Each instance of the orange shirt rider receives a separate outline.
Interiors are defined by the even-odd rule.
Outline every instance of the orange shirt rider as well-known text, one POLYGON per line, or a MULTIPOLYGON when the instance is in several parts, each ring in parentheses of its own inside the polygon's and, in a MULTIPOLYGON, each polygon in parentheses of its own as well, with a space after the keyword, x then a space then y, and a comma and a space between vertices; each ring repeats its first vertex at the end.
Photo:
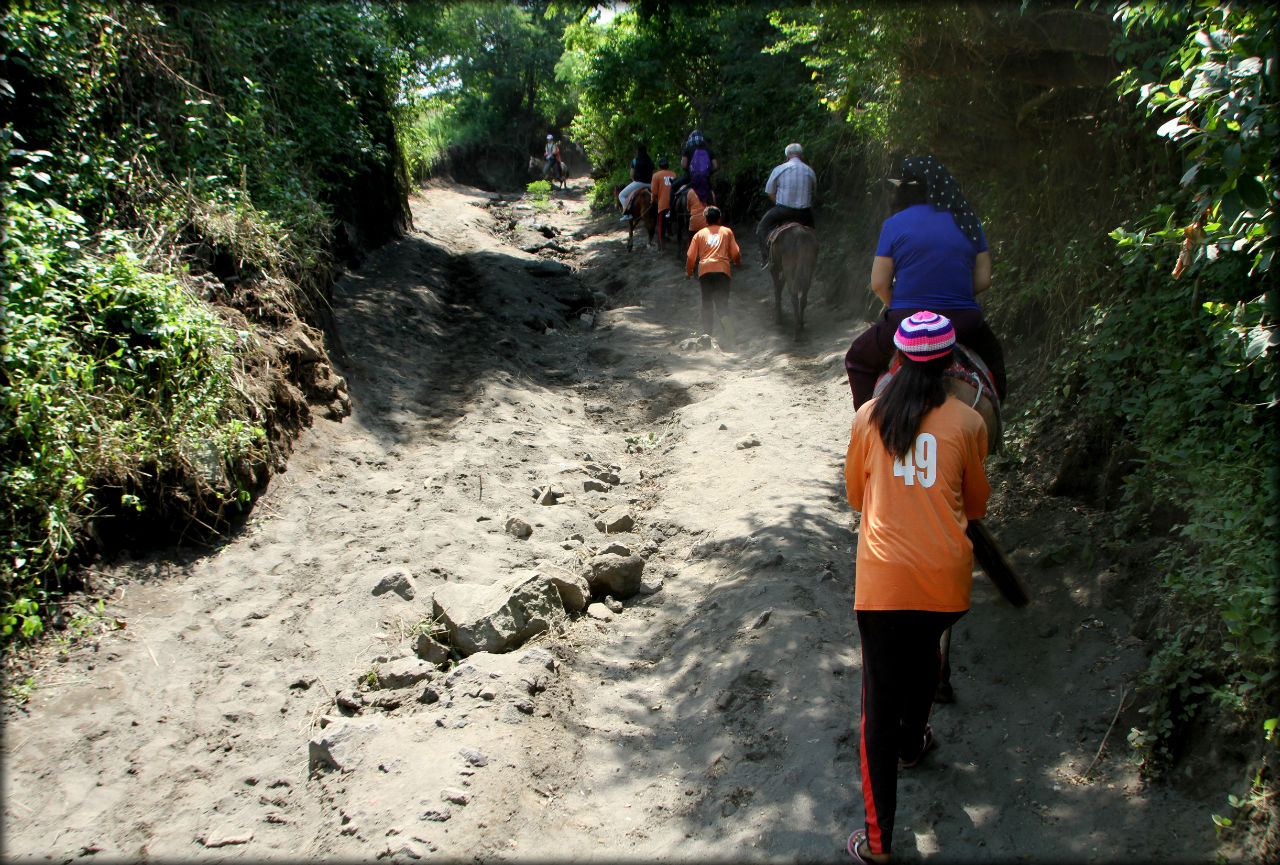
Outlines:
POLYGON ((671 182, 676 176, 674 172, 666 168, 662 168, 652 174, 651 189, 653 199, 657 204, 657 208, 659 212, 667 210, 671 207, 671 182))
POLYGON ((691 233, 696 232, 708 226, 704 213, 707 206, 691 187, 686 190, 688 209, 690 215, 689 222, 689 230, 691 233))
POLYGON ((969 610, 973 563, 972 544, 964 532, 970 519, 983 518, 990 489, 983 465, 988 446, 986 426, 979 412, 949 396, 942 405, 925 414, 908 460, 898 462, 888 453, 870 416, 875 398, 863 404, 855 414, 845 466, 846 491, 850 505, 863 514, 858 540, 855 574, 855 608, 861 610, 918 610, 953 612, 969 610))
POLYGON ((696 266, 698 276, 716 272, 731 274, 731 263, 741 266, 741 253, 732 229, 722 225, 707 225, 698 231, 692 239, 688 248, 686 266, 687 276, 694 276, 696 266))

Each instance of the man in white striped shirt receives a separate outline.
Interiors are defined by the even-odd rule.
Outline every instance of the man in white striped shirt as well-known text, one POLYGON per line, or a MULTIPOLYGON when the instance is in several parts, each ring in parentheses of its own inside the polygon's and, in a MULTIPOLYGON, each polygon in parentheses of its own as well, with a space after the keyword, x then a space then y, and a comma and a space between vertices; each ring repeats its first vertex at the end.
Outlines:
POLYGON ((786 161, 773 169, 765 186, 765 191, 774 206, 764 214, 757 227, 756 231, 762 262, 762 270, 769 267, 768 238, 773 229, 785 222, 797 222, 813 228, 812 206, 816 187, 816 173, 802 159, 803 153, 801 145, 793 142, 787 145, 784 151, 786 161))

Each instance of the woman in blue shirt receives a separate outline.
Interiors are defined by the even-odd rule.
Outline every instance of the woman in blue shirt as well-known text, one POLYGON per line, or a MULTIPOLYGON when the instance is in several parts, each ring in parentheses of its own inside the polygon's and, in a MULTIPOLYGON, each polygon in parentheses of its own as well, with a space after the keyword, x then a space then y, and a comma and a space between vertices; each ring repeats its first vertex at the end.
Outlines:
POLYGON ((999 398, 1005 399, 1006 387, 1003 353, 999 341, 986 322, 975 297, 991 284, 992 260, 980 224, 948 170, 932 155, 904 159, 892 206, 895 212, 884 223, 874 258, 871 277, 872 288, 887 308, 883 318, 854 340, 844 360, 853 395, 855 410, 872 397, 877 378, 885 371, 894 352, 892 338, 901 321, 922 310, 933 310, 952 320, 959 341, 979 355, 991 371, 999 398))

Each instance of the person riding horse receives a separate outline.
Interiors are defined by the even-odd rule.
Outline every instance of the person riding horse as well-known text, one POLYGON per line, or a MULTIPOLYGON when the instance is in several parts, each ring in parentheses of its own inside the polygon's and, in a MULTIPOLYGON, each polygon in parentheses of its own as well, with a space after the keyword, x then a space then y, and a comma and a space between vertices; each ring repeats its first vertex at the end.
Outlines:
POLYGON ((632 218, 629 206, 633 195, 641 189, 650 186, 655 167, 643 143, 637 143, 637 152, 631 163, 629 170, 631 182, 620 191, 618 195, 619 203, 623 213, 621 220, 625 221, 632 218))
POLYGON ((756 233, 763 269, 768 269, 770 264, 769 243, 770 233, 780 225, 787 222, 797 222, 809 227, 814 228, 812 208, 816 187, 816 175, 812 168, 804 162, 802 146, 794 142, 787 145, 784 151, 785 161, 773 169, 765 185, 765 191, 773 205, 763 216, 757 226, 756 233))
POLYGON ((557 179, 564 176, 563 163, 561 159, 558 143, 552 134, 547 134, 544 149, 545 168, 544 175, 553 179, 557 179))
POLYGON ((893 353, 892 338, 900 322, 925 308, 949 317, 962 344, 976 352, 990 369, 998 396, 1003 400, 1007 389, 1002 347, 986 321, 975 297, 991 284, 992 258, 980 224, 949 171, 934 156, 914 156, 903 160, 899 177, 890 180, 896 187, 892 208, 894 213, 885 220, 875 254, 871 275, 872 288, 887 307, 883 317, 852 342, 844 360, 856 409, 872 397, 878 376, 885 370, 893 353))

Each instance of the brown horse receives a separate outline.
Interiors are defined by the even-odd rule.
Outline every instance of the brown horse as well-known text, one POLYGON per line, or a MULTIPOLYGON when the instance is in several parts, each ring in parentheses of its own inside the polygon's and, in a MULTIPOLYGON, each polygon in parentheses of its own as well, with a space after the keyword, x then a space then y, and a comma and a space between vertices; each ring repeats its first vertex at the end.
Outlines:
POLYGON ((780 324, 782 320, 781 298, 784 286, 789 289, 794 320, 794 338, 799 341, 803 331, 806 302, 815 267, 819 246, 816 231, 799 223, 786 223, 771 233, 769 241, 770 257, 770 275, 773 284, 775 299, 775 320, 780 324))
MULTIPOLYGON (((987 428, 989 454, 997 453, 1000 448, 1002 433, 999 402, 989 370, 977 353, 958 343, 955 350, 956 360, 945 374, 944 383, 948 394, 972 407, 982 416, 987 428)), ((970 520, 965 532, 973 545, 974 557, 996 586, 1003 597, 1016 607, 1025 606, 1029 601, 1029 594, 999 544, 980 520, 970 520)), ((939 682, 934 701, 948 703, 954 701, 954 689, 950 681, 951 669, 949 656, 953 629, 947 628, 940 641, 942 664, 939 682)), ((893 365, 877 382, 874 394, 879 395, 897 368, 897 358, 893 365)))
POLYGON ((643 222, 647 231, 647 245, 652 246, 657 217, 657 210, 653 202, 651 190, 646 187, 636 191, 631 198, 626 213, 632 216, 628 224, 628 252, 632 251, 634 231, 637 223, 643 222))

